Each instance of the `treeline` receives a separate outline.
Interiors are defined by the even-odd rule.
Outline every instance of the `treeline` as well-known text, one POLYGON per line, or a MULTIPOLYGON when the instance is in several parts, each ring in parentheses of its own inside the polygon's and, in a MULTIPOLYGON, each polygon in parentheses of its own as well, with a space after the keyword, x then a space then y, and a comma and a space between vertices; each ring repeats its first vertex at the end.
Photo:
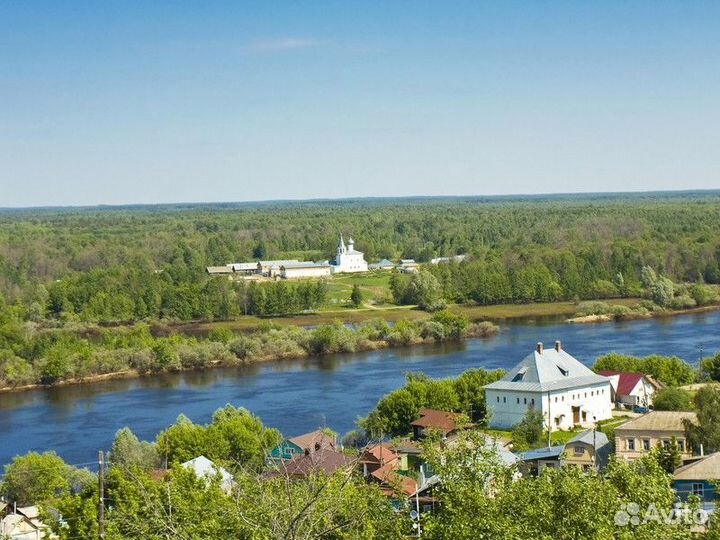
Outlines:
MULTIPOLYGON (((0 295, 8 305, 18 305, 28 319, 74 319, 98 321, 167 318, 183 320, 221 318, 244 312, 246 304, 231 287, 205 275, 204 266, 265 258, 330 259, 334 254, 339 232, 352 233, 368 260, 414 258, 422 263, 433 257, 468 254, 468 264, 435 266, 430 269, 442 288, 440 298, 450 302, 504 303, 633 296, 644 291, 642 268, 647 267, 675 283, 720 284, 720 198, 715 194, 657 198, 641 197, 590 199, 577 198, 500 201, 482 199, 366 202, 358 201, 238 206, 6 212, 0 213, 0 295)), ((298 309, 311 304, 296 301, 298 309)), ((276 306, 269 306, 267 313, 275 313, 276 306)))
POLYGON ((220 329, 212 331, 205 339, 177 333, 166 336, 154 336, 146 324, 111 329, 82 327, 76 331, 69 327, 55 330, 38 330, 32 323, 10 318, 0 319, 0 387, 16 387, 31 384, 53 384, 67 380, 79 380, 93 376, 134 370, 139 373, 161 373, 221 365, 235 365, 240 363, 302 357, 313 355, 370 350, 384 347, 462 339, 469 336, 487 336, 499 331, 496 326, 487 322, 471 324, 464 318, 448 312, 439 312, 429 319, 414 321, 401 320, 392 326, 383 321, 369 321, 354 327, 347 327, 339 323, 309 329, 293 326, 277 326, 267 322, 250 334, 238 333, 220 329))

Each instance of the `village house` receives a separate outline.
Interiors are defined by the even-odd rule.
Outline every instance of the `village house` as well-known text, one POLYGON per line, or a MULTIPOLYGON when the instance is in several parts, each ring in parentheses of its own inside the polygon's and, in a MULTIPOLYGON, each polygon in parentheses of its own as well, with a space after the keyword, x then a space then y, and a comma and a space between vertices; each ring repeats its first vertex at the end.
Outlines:
POLYGON ((535 349, 501 379, 486 386, 486 404, 490 417, 490 428, 509 429, 523 419, 530 407, 541 411, 546 428, 567 430, 576 426, 591 427, 598 421, 610 418, 612 414, 611 399, 611 387, 609 379, 595 373, 562 349, 561 342, 557 340, 554 348, 545 350, 542 343, 538 343, 535 349))
POLYGON ((604 469, 608 462, 611 451, 611 445, 606 434, 596 430, 589 430, 575 436, 566 443, 563 455, 563 465, 568 466, 575 466, 586 472, 593 470, 600 470, 604 469))
POLYGON ((451 257, 442 257, 432 258, 429 262, 434 265, 441 264, 446 264, 452 262, 461 262, 465 260, 466 256, 465 254, 456 255, 451 257))
POLYGON ((282 461, 272 470, 264 474, 264 478, 274 478, 282 476, 286 476, 289 478, 304 478, 316 473, 324 473, 329 475, 339 470, 348 470, 354 465, 354 461, 348 456, 331 448, 324 447, 311 451, 307 451, 303 454, 296 455, 291 459, 287 461, 282 461))
POLYGON ((59 538, 51 532, 50 527, 40 520, 40 513, 37 506, 16 507, 0 500, 0 538, 10 540, 35 540, 54 539, 59 538))
POLYGON ((546 468, 559 468, 562 464, 562 459, 565 448, 565 444, 531 450, 517 454, 519 461, 519 469, 523 476, 538 476, 546 468))
POLYGON ((630 407, 638 406, 646 408, 652 406, 655 393, 664 387, 663 385, 650 376, 645 374, 639 373, 611 371, 602 371, 598 374, 609 378, 612 386, 612 401, 618 405, 624 405, 630 407))
POLYGON ((695 412, 667 411, 652 411, 629 421, 615 429, 615 452, 618 457, 628 460, 634 460, 649 452, 658 445, 669 446, 674 438, 683 461, 693 456, 693 451, 686 439, 684 420, 694 423, 698 420, 695 412))
POLYGON ((232 276, 233 270, 231 266, 228 265, 224 266, 210 266, 206 267, 206 273, 211 276, 232 276))
POLYGON ((460 428, 458 421, 461 414, 450 412, 437 410, 426 408, 419 410, 419 418, 411 423, 413 430, 413 435, 416 440, 420 440, 426 436, 428 432, 433 431, 439 432, 444 439, 454 433, 460 428))
POLYGON ((352 238, 349 238, 347 246, 345 244, 341 233, 339 245, 336 254, 335 263, 332 267, 332 273, 345 273, 368 272, 368 265, 364 258, 364 253, 354 249, 354 242, 352 238))
POLYGON ((270 451, 269 461, 277 463, 281 461, 285 461, 290 460, 299 455, 303 455, 307 453, 313 453, 325 449, 336 450, 336 438, 328 433, 326 430, 318 430, 307 433, 294 437, 287 438, 270 451))
POLYGON ((720 452, 716 452, 687 464, 675 470, 673 476, 673 488, 682 501, 686 501, 689 495, 694 495, 700 498, 705 510, 714 510, 720 497, 717 491, 717 484, 720 479, 720 452))

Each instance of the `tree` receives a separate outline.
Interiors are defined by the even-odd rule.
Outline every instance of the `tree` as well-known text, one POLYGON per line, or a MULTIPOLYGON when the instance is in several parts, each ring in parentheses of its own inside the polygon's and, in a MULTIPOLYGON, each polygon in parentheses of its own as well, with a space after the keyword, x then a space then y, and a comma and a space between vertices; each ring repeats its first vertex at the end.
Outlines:
POLYGON ((697 423, 695 424, 688 420, 684 420, 685 427, 688 438, 692 445, 697 448, 702 445, 706 453, 714 452, 720 450, 720 385, 716 384, 703 386, 695 395, 694 400, 695 409, 697 416, 697 423))
POLYGON ((656 393, 653 399, 653 409, 661 411, 692 411, 691 396, 687 391, 680 388, 674 387, 667 387, 656 393))
POLYGON ((674 297, 674 285, 672 281, 666 277, 659 277, 652 288, 652 297, 654 302, 660 306, 665 307, 669 306, 672 302, 674 297))
POLYGON ((530 407, 521 421, 512 427, 513 446, 517 449, 526 449, 540 441, 544 431, 544 420, 541 410, 530 407))
POLYGON ((148 470, 158 467, 160 463, 159 457, 155 446, 145 441, 141 442, 129 428, 125 427, 117 432, 110 451, 109 460, 112 465, 122 467, 133 467, 148 470))
POLYGON ((352 290, 350 299, 353 306, 357 308, 361 306, 363 302, 363 295, 361 290, 358 284, 354 284, 352 290))
POLYGON ((675 438, 674 436, 671 441, 667 446, 661 445, 656 449, 656 456, 660 465, 668 474, 672 474, 682 463, 682 457, 675 438))
POLYGON ((70 471, 64 461, 53 452, 46 452, 42 454, 31 452, 26 455, 15 457, 11 463, 5 467, 5 477, 0 487, 0 491, 8 500, 24 506, 49 501, 70 492, 70 471))
POLYGON ((700 364, 700 375, 702 379, 707 379, 715 381, 720 381, 720 353, 719 353, 712 357, 703 359, 700 364))

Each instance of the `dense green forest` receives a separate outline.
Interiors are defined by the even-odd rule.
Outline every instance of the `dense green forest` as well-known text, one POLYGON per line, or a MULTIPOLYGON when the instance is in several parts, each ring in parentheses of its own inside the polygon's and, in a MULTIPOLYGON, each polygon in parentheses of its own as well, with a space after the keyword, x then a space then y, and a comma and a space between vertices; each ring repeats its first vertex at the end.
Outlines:
MULTIPOLYGON (((143 319, 207 320, 233 317, 246 312, 269 315, 313 309, 325 301, 324 291, 295 286, 266 284, 251 292, 241 285, 206 277, 205 266, 267 258, 327 259, 333 256, 340 231, 352 235, 368 260, 410 258, 424 262, 435 256, 468 254, 467 263, 433 266, 431 270, 440 287, 442 299, 449 302, 505 303, 637 296, 647 289, 642 273, 645 267, 677 284, 720 283, 720 195, 711 192, 668 195, 468 199, 368 200, 234 205, 24 210, 0 212, 0 294, 6 306, 15 306, 22 318, 29 320, 129 321, 143 319)), ((685 301, 693 295, 680 291, 685 301)))

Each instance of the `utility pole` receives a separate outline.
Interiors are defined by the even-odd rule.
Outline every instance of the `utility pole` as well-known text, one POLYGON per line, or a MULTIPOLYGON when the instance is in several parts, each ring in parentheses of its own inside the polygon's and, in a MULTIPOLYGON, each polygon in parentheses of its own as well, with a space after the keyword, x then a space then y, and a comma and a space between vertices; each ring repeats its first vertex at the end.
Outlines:
POLYGON ((104 454, 101 449, 98 453, 98 484, 99 490, 98 513, 98 524, 99 540, 105 540, 105 528, 104 505, 104 454))

